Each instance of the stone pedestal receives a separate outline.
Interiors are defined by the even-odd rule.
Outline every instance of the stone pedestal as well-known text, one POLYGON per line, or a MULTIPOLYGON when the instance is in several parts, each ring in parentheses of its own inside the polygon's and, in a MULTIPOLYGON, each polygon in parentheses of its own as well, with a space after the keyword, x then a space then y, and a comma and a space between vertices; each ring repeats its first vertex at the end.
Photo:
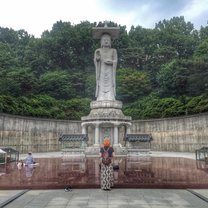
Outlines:
POLYGON ((88 138, 93 140, 93 146, 96 147, 100 147, 105 137, 109 137, 110 140, 113 147, 116 148, 116 152, 124 153, 123 152, 125 151, 121 148, 120 141, 120 140, 124 138, 119 138, 119 133, 122 126, 125 130, 125 134, 130 131, 131 122, 131 117, 127 116, 124 115, 121 109, 122 109, 122 102, 115 100, 105 100, 103 101, 92 101, 90 105, 91 109, 91 111, 89 115, 84 117, 82 117, 82 132, 84 133, 88 133, 88 128, 90 125, 93 130, 91 137, 93 138, 88 138))

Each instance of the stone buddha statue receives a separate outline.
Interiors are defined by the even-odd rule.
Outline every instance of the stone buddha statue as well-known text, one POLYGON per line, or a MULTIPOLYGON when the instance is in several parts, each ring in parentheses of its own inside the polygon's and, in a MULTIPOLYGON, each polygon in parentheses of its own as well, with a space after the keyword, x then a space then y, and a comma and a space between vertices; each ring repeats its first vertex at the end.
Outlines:
MULTIPOLYGON (((106 22, 105 27, 92 27, 92 34, 93 38, 101 40, 101 44, 100 48, 96 49, 94 53, 94 60, 96 75, 96 93, 95 91, 96 101, 91 101, 90 106, 91 110, 89 115, 82 118, 82 134, 88 134, 88 127, 92 128, 90 133, 89 131, 89 137, 94 145, 95 147, 99 147, 102 142, 104 137, 107 136, 111 141, 114 147, 117 147, 119 143, 120 129, 121 129, 129 133, 131 124, 131 117, 125 116, 122 111, 122 102, 117 100, 116 99, 116 71, 118 59, 117 54, 117 50, 111 47, 111 40, 119 39, 119 27, 108 27, 106 22)), ((120 151, 118 147, 116 150, 118 152, 123 152, 123 149, 120 151)), ((97 150, 91 148, 90 152, 97 151, 97 150)))
POLYGON ((97 101, 108 100, 113 101, 115 100, 116 92, 116 77, 117 57, 117 53, 116 49, 111 48, 111 37, 109 34, 105 33, 101 35, 101 48, 96 49, 95 53, 94 54, 94 61, 96 72, 96 92, 95 94, 97 101))

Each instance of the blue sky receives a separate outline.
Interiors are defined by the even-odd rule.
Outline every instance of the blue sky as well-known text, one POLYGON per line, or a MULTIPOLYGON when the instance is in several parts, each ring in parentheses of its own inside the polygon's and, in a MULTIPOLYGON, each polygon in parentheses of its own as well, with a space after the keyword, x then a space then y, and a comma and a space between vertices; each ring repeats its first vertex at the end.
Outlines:
POLYGON ((169 19, 175 16, 184 16, 186 21, 191 21, 197 30, 202 26, 207 26, 208 18, 208 0, 0 0, 1 9, 0 16, 0 27, 7 27, 15 29, 15 30, 24 29, 30 34, 32 34, 36 37, 40 37, 41 33, 46 30, 51 30, 53 24, 60 20, 69 22, 76 24, 86 20, 93 22, 105 21, 106 20, 115 22, 122 25, 126 25, 128 30, 132 25, 137 26, 139 25, 145 28, 153 28, 158 21, 165 19, 169 19))

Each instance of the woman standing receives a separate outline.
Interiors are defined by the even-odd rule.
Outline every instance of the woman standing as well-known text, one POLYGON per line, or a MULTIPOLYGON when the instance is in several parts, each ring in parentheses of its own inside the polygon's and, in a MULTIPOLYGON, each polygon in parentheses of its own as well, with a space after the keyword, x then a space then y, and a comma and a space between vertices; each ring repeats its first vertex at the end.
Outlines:
POLYGON ((110 146, 110 142, 109 138, 105 138, 103 144, 103 148, 102 146, 100 150, 101 166, 101 189, 104 190, 111 190, 111 186, 112 188, 114 184, 113 173, 113 169, 112 160, 115 155, 114 156, 114 151, 113 147, 110 146))

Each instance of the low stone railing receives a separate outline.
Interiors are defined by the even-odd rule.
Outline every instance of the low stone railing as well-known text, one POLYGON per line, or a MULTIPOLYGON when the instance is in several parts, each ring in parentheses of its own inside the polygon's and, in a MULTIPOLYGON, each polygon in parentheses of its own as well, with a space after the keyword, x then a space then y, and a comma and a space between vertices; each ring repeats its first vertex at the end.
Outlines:
POLYGON ((62 151, 62 155, 65 156, 72 156, 70 155, 77 156, 82 156, 86 155, 84 153, 87 146, 87 144, 88 138, 86 134, 64 134, 60 136, 59 141, 60 143, 61 141, 62 151))
POLYGON ((149 153, 151 150, 151 146, 152 136, 149 134, 127 134, 124 139, 125 139, 126 145, 126 146, 128 153, 127 155, 139 155, 145 153, 149 153))

